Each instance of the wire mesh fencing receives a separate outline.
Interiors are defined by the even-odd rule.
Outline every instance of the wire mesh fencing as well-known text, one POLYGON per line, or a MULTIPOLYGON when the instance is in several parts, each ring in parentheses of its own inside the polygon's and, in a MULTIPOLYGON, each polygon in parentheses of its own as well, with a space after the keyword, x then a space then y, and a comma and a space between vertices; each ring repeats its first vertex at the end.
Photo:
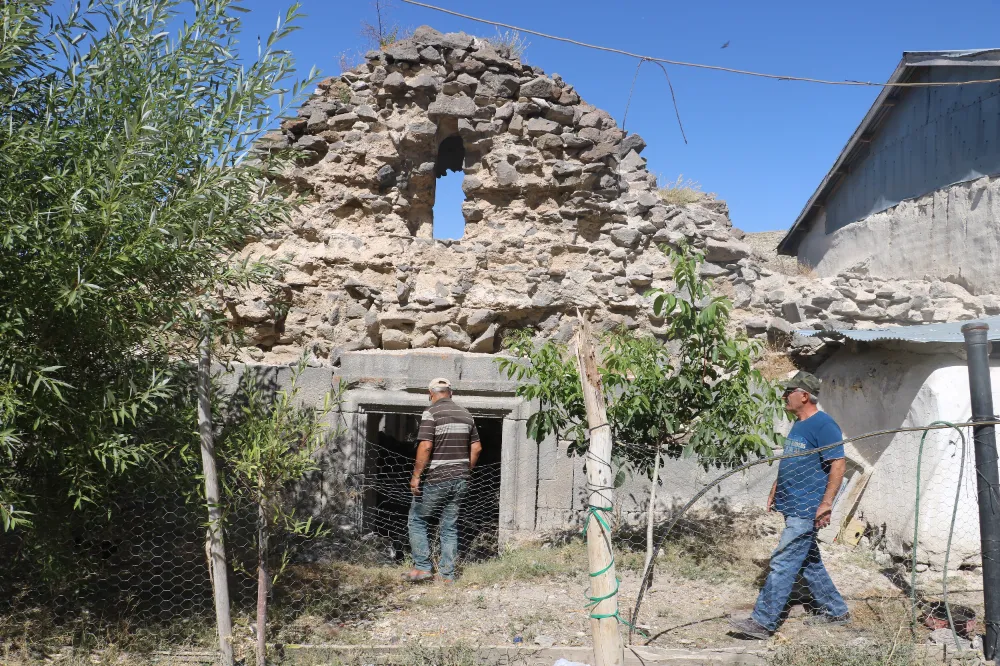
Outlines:
MULTIPOLYGON (((130 487, 108 500, 104 506, 64 511, 62 525, 40 525, 38 530, 0 535, 0 554, 8 566, 0 583, 0 657, 33 655, 40 659, 69 647, 98 650, 109 646, 137 652, 191 648, 215 649, 217 643, 213 595, 206 554, 206 507, 198 494, 197 475, 171 477, 173 489, 162 478, 155 488, 130 487)), ((410 484, 416 447, 415 433, 404 428, 393 435, 377 431, 377 439, 364 442, 366 465, 361 475, 328 466, 307 477, 284 501, 297 512, 316 515, 321 527, 309 537, 275 524, 262 533, 258 509, 247 495, 231 494, 225 500, 224 536, 237 658, 251 658, 257 627, 258 570, 263 539, 268 577, 268 642, 276 644, 359 642, 380 616, 398 609, 398 594, 406 589, 400 574, 410 566, 408 522, 412 499, 410 484)), ((459 566, 495 558, 499 547, 500 462, 487 452, 470 475, 457 523, 459 566)), ((431 518, 431 555, 436 562, 442 553, 435 516, 431 518)))
MULTIPOLYGON (((710 641, 723 635, 749 637, 729 622, 752 618, 762 639, 775 630, 791 640, 818 627, 853 637, 894 641, 902 631, 910 640, 946 640, 968 649, 983 626, 983 594, 975 461, 969 424, 941 424, 931 428, 902 429, 860 436, 820 449, 798 450, 794 442, 779 455, 721 473, 686 498, 668 491, 684 483, 669 461, 661 473, 663 491, 655 506, 652 563, 638 583, 625 590, 623 603, 632 603, 636 640, 666 644, 710 641), (685 594, 701 595, 703 601, 695 608, 677 608, 672 599, 685 594), (828 478, 839 476, 838 466, 843 465, 843 478, 828 485, 828 478), (829 622, 850 613, 850 623, 829 622), (716 578, 717 585, 701 584, 716 578)), ((645 550, 651 541, 633 536, 625 539, 622 549, 645 550)))
MULTIPOLYGON (((734 634, 728 620, 754 616, 792 643, 820 640, 922 642, 933 636, 967 647, 983 627, 983 597, 975 461, 969 424, 856 436, 844 445, 844 478, 835 488, 829 526, 815 529, 831 462, 839 459, 839 450, 790 452, 725 471, 687 459, 665 459, 656 478, 632 477, 615 490, 615 508, 610 514, 622 617, 633 625, 632 642, 663 647, 729 647, 747 644, 734 634), (852 616, 851 625, 809 626, 806 620, 840 613, 840 598, 852 616), (783 566, 784 574, 762 598, 771 571, 783 566)), ((274 527, 265 554, 270 575, 267 639, 272 645, 348 643, 366 645, 464 642, 533 646, 589 644, 588 560, 581 534, 585 513, 576 513, 562 530, 536 531, 530 540, 509 544, 500 530, 501 478, 505 472, 499 454, 489 448, 470 476, 458 516, 458 583, 413 586, 400 579, 411 563, 408 529, 416 415, 374 415, 360 469, 346 470, 333 456, 284 499, 302 514, 321 518, 324 528, 313 539, 274 527)), ((127 650, 215 649, 216 640, 212 592, 205 552, 205 508, 197 493, 197 475, 175 475, 170 483, 138 484, 125 488, 105 506, 63 514, 40 531, 0 536, 0 550, 8 567, 0 582, 0 638, 8 650, 25 649, 43 655, 62 646, 97 647, 113 644, 127 650)), ((225 534, 237 656, 249 656, 255 636, 260 533, 257 507, 235 495, 227 500, 225 534)), ((431 529, 432 560, 440 560, 440 541, 431 529)))

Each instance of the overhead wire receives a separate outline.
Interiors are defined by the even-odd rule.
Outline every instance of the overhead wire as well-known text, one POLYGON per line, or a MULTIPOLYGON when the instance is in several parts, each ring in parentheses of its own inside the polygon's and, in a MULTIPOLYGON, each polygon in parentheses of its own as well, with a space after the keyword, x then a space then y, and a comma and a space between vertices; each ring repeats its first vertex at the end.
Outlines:
POLYGON ((635 53, 616 48, 592 44, 569 38, 549 34, 527 28, 462 13, 415 0, 400 0, 405 3, 472 21, 498 27, 595 50, 617 54, 641 60, 671 65, 725 72, 742 75, 775 80, 805 82, 827 85, 886 88, 887 87, 938 87, 994 83, 1000 82, 1000 78, 982 79, 963 81, 918 82, 882 82, 851 80, 834 80, 768 73, 736 68, 663 58, 635 53))

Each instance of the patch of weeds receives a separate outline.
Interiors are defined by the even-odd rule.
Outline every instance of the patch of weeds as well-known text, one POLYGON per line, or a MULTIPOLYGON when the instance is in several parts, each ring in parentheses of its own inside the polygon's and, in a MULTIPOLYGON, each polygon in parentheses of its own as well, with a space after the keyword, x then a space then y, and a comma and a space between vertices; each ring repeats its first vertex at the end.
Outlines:
POLYGON ((819 277, 814 268, 806 263, 798 262, 796 269, 796 274, 803 277, 812 278, 817 278, 819 277))
POLYGON ((526 546, 505 549, 495 559, 470 564, 465 567, 459 580, 463 586, 485 586, 506 582, 531 580, 577 574, 585 570, 587 560, 585 546, 582 541, 575 541, 564 545, 547 547, 535 546, 526 546))
POLYGON ((513 30, 501 31, 497 27, 495 36, 482 38, 483 40, 492 46, 501 57, 514 60, 523 60, 523 56, 529 44, 527 40, 519 31, 513 30))
POLYGON ((455 600, 453 596, 447 594, 433 593, 434 592, 421 595, 415 600, 415 605, 427 608, 437 608, 455 604, 455 600))
POLYGON ((19 654, 18 660, 29 654, 43 654, 71 647, 77 651, 99 655, 118 651, 131 654, 144 654, 173 646, 201 647, 213 644, 215 637, 213 621, 195 611, 188 614, 165 621, 138 614, 133 617, 124 612, 122 617, 106 618, 85 611, 65 616, 43 605, 0 616, 0 645, 4 650, 0 655, 0 663, 19 663, 10 655, 19 654))
MULTIPOLYGON (((748 510, 739 512, 718 508, 699 513, 690 512, 678 521, 658 554, 655 568, 691 580, 699 580, 712 583, 733 582, 755 585, 762 572, 766 571, 759 563, 767 560, 774 544, 771 538, 781 529, 771 523, 763 511, 748 510)), ((640 536, 621 528, 616 535, 616 560, 622 570, 642 571, 645 557, 645 534, 640 536)))
POLYGON ((675 181, 667 183, 659 189, 660 198, 666 203, 682 206, 686 206, 700 201, 712 198, 710 194, 703 192, 700 184, 690 179, 685 180, 680 174, 675 181))
POLYGON ((906 641, 876 641, 871 643, 842 646, 792 645, 781 646, 768 663, 772 666, 906 666, 914 662, 915 652, 913 643, 906 641))
POLYGON ((470 646, 462 644, 444 647, 432 647, 415 644, 408 644, 394 659, 394 663, 410 666, 478 666, 482 663, 476 650, 470 646))
POLYGON ((352 97, 352 92, 348 85, 340 81, 338 81, 331 86, 329 93, 329 95, 344 104, 348 104, 352 97))

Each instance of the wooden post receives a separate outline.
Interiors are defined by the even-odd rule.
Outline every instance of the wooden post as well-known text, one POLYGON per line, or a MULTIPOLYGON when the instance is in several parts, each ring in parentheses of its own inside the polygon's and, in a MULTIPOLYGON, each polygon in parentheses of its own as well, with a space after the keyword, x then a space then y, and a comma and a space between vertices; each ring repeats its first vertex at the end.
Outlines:
POLYGON ((203 332, 199 347, 199 358, 197 383, 199 428, 206 500, 209 520, 206 536, 206 548, 214 596, 221 666, 233 666, 234 660, 227 569, 222 530, 220 496, 214 449, 214 441, 211 416, 211 338, 208 313, 204 312, 202 316, 203 332))
MULTIPOLYGON (((612 442, 595 351, 590 326, 577 311, 581 325, 577 338, 577 355, 590 435, 590 441, 586 461, 589 507, 613 507, 614 474, 611 465, 612 442)), ((591 618, 591 622, 596 666, 622 666, 624 658, 622 639, 619 631, 617 585, 610 531, 598 520, 598 516, 605 520, 610 518, 610 511, 592 510, 594 515, 588 514, 587 545, 590 573, 603 572, 598 575, 591 575, 591 599, 603 599, 591 608, 591 614, 601 619, 591 618)))

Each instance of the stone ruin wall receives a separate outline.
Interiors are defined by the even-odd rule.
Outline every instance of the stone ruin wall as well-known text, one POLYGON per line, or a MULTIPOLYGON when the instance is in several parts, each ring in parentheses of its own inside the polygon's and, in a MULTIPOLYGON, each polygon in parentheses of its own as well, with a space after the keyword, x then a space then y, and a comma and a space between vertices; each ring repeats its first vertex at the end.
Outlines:
POLYGON ((737 321, 753 336, 778 331, 796 339, 807 352, 822 343, 790 334, 796 328, 854 328, 971 318, 1000 312, 1000 298, 970 295, 962 286, 945 282, 881 281, 862 273, 825 278, 772 269, 731 224, 725 203, 708 198, 685 206, 664 203, 641 155, 646 142, 619 129, 611 115, 584 102, 571 85, 515 58, 482 39, 420 27, 411 38, 369 55, 357 70, 325 81, 297 114, 258 142, 262 153, 296 147, 305 155, 282 179, 307 201, 291 218, 245 248, 246 256, 274 255, 287 262, 283 280, 288 314, 276 319, 265 293, 248 293, 228 305, 234 324, 251 331, 243 361, 284 365, 308 351, 314 365, 335 365, 346 351, 444 347, 462 351, 495 353, 505 329, 533 326, 541 336, 569 339, 577 307, 588 314, 600 329, 621 325, 657 332, 663 325, 643 295, 650 287, 672 288, 669 262, 657 246, 686 240, 707 256, 702 271, 735 301, 737 321), (465 234, 459 241, 432 239, 432 219, 436 179, 447 171, 463 171, 465 234))

